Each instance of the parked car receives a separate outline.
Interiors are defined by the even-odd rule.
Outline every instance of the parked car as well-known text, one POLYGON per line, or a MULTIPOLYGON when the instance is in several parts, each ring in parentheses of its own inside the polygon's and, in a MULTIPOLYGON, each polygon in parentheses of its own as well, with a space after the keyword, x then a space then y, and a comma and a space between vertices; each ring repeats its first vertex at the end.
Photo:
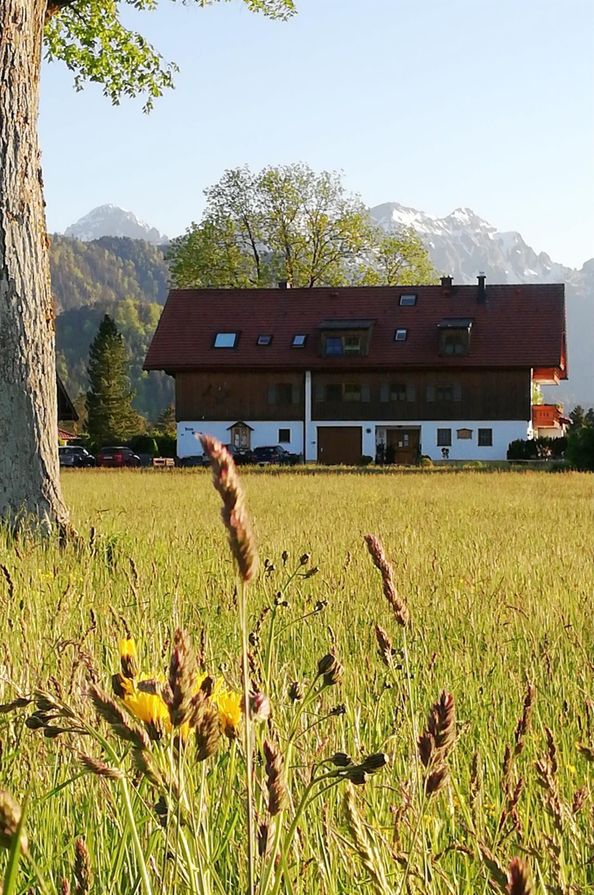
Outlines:
POLYGON ((288 451, 280 445, 275 446, 265 446, 254 448, 251 453, 251 462, 261 466, 274 464, 281 465, 295 465, 299 463, 301 459, 299 455, 288 451))
MULTIPOLYGON (((251 457, 251 451, 247 450, 242 450, 231 444, 224 445, 233 458, 236 465, 243 465, 252 462, 251 457)), ((201 467, 208 466, 210 462, 208 456, 203 454, 186 457, 179 460, 179 465, 183 467, 201 467)))
POLYGON ((253 462, 252 457, 252 451, 248 449, 241 449, 232 444, 226 444, 225 446, 227 450, 233 458, 236 465, 244 465, 253 462))
POLYGON ((101 447, 96 456, 96 460, 97 466, 104 467, 137 467, 141 465, 140 457, 127 447, 121 446, 110 447, 101 447))
POLYGON ((69 445, 59 446, 59 463, 60 467, 71 468, 79 468, 94 467, 96 464, 96 458, 91 454, 82 446, 69 445))

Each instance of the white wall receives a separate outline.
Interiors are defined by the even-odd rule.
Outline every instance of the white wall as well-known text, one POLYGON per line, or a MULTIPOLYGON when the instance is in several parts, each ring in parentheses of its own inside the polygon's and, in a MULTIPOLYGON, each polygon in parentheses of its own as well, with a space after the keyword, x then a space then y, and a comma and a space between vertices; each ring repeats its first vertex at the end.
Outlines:
MULTIPOLYGON (((314 463, 317 459, 317 429, 324 426, 341 427, 357 426, 362 428, 362 440, 361 453, 375 458, 377 440, 385 441, 385 434, 381 431, 387 428, 420 428, 421 453, 435 460, 442 460, 441 446, 437 446, 437 428, 451 429, 452 443, 449 449, 449 460, 505 460, 509 442, 519 438, 526 439, 530 425, 528 421, 475 421, 471 420, 441 421, 410 421, 399 423, 392 421, 314 421, 309 423, 305 448, 306 460, 314 463), (478 428, 491 428, 493 432, 493 444, 489 447, 478 446, 478 428), (456 430, 464 428, 472 430, 472 439, 457 439, 456 430)), ((200 433, 212 434, 224 443, 228 443, 230 439, 229 428, 236 420, 224 421, 184 421, 177 424, 178 456, 182 458, 201 454, 202 450, 196 436, 200 433)), ((290 429, 292 441, 281 443, 288 450, 295 453, 303 453, 303 423, 299 421, 264 421, 244 420, 252 428, 251 447, 277 445, 279 428, 290 429)))
MULTIPOLYGON (((288 450, 294 453, 303 453, 303 421, 262 421, 242 420, 252 427, 251 440, 251 448, 262 446, 275 446, 280 444, 288 450), (278 435, 281 428, 290 430, 291 436, 290 442, 279 442, 278 435)), ((177 423, 177 456, 182 458, 200 455, 203 453, 197 435, 202 434, 211 434, 225 444, 230 442, 230 433, 229 428, 236 420, 228 421, 183 421, 177 423)))

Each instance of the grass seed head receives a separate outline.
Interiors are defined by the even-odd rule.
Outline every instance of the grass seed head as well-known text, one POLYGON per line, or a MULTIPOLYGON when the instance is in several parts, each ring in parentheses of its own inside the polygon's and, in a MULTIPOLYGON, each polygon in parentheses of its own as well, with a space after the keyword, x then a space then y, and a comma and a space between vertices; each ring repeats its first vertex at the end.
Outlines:
POLYGON ((303 687, 299 681, 293 681, 290 685, 288 689, 288 695, 291 702, 295 702, 299 701, 303 699, 304 693, 303 687))
POLYGON ((218 708, 207 697, 203 697, 202 701, 197 705, 193 720, 193 724, 195 731, 196 757, 198 761, 203 761, 212 756, 216 751, 221 734, 221 727, 218 708))
POLYGON ((263 744, 263 749, 265 760, 265 770, 267 779, 268 799, 268 809, 271 816, 276 816, 286 807, 288 800, 288 795, 284 775, 284 763, 281 755, 275 744, 266 739, 263 744))
POLYGON ((375 566, 380 572, 382 579, 382 586, 384 595, 393 612, 397 623, 404 627, 409 623, 409 614, 407 606, 398 593, 394 582, 392 565, 387 561, 382 544, 376 536, 369 534, 364 537, 368 551, 375 566))
POLYGON ((378 654, 383 662, 387 667, 391 667, 394 652, 392 643, 386 631, 376 623, 375 628, 375 635, 378 648, 378 654))
POLYGON ((106 779, 115 780, 119 780, 124 779, 124 775, 122 771, 116 768, 111 767, 101 761, 83 753, 79 753, 78 757, 80 762, 86 770, 95 775, 106 779))
POLYGON ((515 745, 513 753, 517 756, 522 752, 526 735, 528 730, 534 701, 535 689, 531 682, 527 680, 527 686, 523 706, 523 710, 522 715, 518 721, 515 731, 514 736, 515 745))
POLYGON ((222 518, 228 534, 230 548, 237 565, 240 576, 245 583, 251 581, 257 573, 258 558, 250 520, 245 505, 243 492, 233 459, 221 442, 211 436, 203 435, 200 439, 205 454, 209 457, 213 476, 213 483, 222 500, 222 518))
MULTIPOLYGON (((0 847, 10 849, 17 831, 21 818, 21 808, 19 804, 7 790, 0 789, 0 847)), ((21 848, 24 853, 27 853, 27 840, 25 835, 21 832, 21 848)))
POLYGON ((349 766, 353 764, 353 760, 347 753, 343 752, 336 752, 330 757, 329 761, 337 767, 344 768, 349 766))
POLYGON ((515 858, 510 862, 506 890, 507 895, 534 895, 534 889, 530 877, 527 865, 525 861, 519 858, 515 858))
POLYGON ((78 837, 75 842, 75 852, 74 871, 75 887, 74 891, 75 895, 85 895, 90 892, 93 881, 89 853, 85 841, 83 837, 78 837))
POLYGON ((318 677, 322 677, 325 686, 331 686, 339 683, 342 678, 344 672, 344 668, 337 658, 333 653, 328 653, 319 660, 317 672, 318 677))
POLYGON ((192 700, 194 692, 197 669, 197 664, 188 635, 180 629, 176 629, 174 636, 174 643, 169 667, 168 686, 164 692, 164 699, 167 705, 172 726, 179 727, 189 720, 192 710, 192 700))
POLYGON ((136 749, 149 749, 150 745, 149 737, 146 732, 131 724, 125 714, 115 702, 96 685, 92 685, 89 690, 89 695, 98 716, 107 722, 117 736, 121 739, 132 744, 136 749))

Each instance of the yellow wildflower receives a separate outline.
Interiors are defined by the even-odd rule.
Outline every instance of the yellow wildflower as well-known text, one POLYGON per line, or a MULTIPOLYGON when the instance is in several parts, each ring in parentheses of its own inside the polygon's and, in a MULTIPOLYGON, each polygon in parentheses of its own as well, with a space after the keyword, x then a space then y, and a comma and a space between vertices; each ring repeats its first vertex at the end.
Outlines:
POLYGON ((218 687, 212 695, 212 699, 218 709, 220 722, 223 733, 230 739, 236 738, 241 718, 241 694, 218 687))
MULTIPOLYGON (((113 677, 114 692, 119 696, 130 713, 155 731, 158 736, 173 732, 168 706, 160 693, 166 682, 163 676, 144 674, 139 673, 135 641, 130 638, 119 640, 119 649, 122 671, 113 677)), ((226 689, 222 679, 218 679, 214 684, 210 698, 218 712, 221 729, 230 740, 236 738, 241 718, 241 694, 226 689)), ((182 740, 186 740, 191 732, 190 724, 186 722, 174 730, 182 740)), ((208 674, 201 672, 196 675, 194 695, 198 694, 208 674)))
POLYGON ((122 673, 126 678, 133 679, 138 675, 139 671, 135 641, 131 638, 127 639, 120 639, 119 644, 120 661, 122 673))

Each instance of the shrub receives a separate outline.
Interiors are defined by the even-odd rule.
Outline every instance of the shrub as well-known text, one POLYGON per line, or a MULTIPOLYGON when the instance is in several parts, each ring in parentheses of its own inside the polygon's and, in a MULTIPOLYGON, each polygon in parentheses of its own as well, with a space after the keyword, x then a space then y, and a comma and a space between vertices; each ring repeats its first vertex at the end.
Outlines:
POLYGON ((129 446, 136 454, 144 454, 154 456, 158 453, 158 446, 155 438, 147 434, 141 434, 133 437, 129 442, 129 446))
POLYGON ((563 457, 567 446, 567 440, 565 437, 559 438, 546 438, 527 439, 519 439, 512 441, 508 447, 507 456, 507 460, 528 460, 551 459, 559 459, 563 457))
POLYGON ((587 425, 569 432, 567 451, 567 458, 573 467, 582 470, 594 471, 594 426, 587 425))

